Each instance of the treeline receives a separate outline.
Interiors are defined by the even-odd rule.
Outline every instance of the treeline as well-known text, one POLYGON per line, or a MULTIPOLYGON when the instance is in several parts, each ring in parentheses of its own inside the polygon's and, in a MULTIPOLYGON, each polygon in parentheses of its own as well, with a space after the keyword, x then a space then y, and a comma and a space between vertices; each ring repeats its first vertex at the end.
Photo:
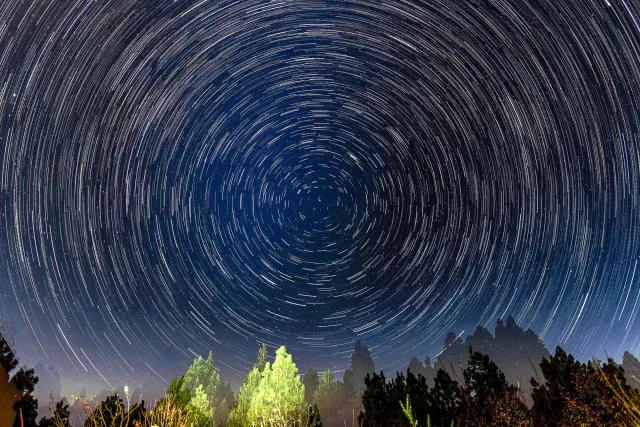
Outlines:
MULTIPOLYGON (((75 401, 70 404, 63 400, 54 406, 49 417, 38 417, 38 401, 32 396, 38 380, 32 369, 20 369, 9 379, 17 398, 12 403, 16 415, 12 426, 43 427, 81 425, 88 427, 101 426, 143 427, 164 426, 296 426, 300 427, 367 426, 569 426, 582 425, 611 426, 640 424, 640 394, 636 388, 640 377, 640 362, 629 353, 625 353, 622 366, 609 359, 606 363, 592 362, 582 363, 558 347, 551 356, 534 332, 522 330, 510 316, 505 323, 498 320, 494 334, 481 327, 463 341, 452 333, 447 336, 443 350, 432 364, 428 356, 423 362, 413 357, 405 371, 389 378, 377 371, 370 350, 361 342, 356 343, 349 366, 339 381, 331 371, 320 372, 310 369, 302 375, 285 347, 279 347, 271 357, 265 344, 259 347, 255 361, 237 393, 216 369, 212 352, 206 357, 198 356, 182 375, 172 381, 163 397, 150 408, 143 401, 131 402, 128 387, 123 389, 123 394, 115 392, 99 402, 75 401), (81 421, 70 416, 74 409, 83 411, 81 421)), ((8 374, 19 365, 6 341, 0 336, 0 363, 8 374)), ((0 426, 12 425, 0 418, 0 426)))
POLYGON ((508 383, 504 374, 488 356, 469 348, 469 358, 463 371, 461 381, 456 381, 443 369, 438 369, 432 386, 428 386, 426 378, 407 369, 406 375, 399 373, 388 382, 382 372, 365 378, 366 386, 362 399, 364 410, 358 417, 359 425, 370 427, 395 426, 568 426, 619 426, 640 424, 640 393, 627 384, 623 368, 610 359, 602 365, 593 362, 581 363, 558 347, 554 355, 547 359, 543 359, 540 365, 543 381, 531 380, 533 405, 530 409, 526 404, 523 393, 517 386, 508 383))

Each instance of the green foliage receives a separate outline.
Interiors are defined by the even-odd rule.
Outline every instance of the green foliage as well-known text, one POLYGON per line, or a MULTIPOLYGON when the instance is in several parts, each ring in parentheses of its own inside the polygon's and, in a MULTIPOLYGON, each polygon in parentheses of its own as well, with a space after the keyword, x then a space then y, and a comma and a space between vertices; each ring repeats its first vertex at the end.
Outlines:
POLYGON ((174 379, 171 383, 167 391, 167 395, 171 396, 173 400, 176 404, 184 407, 190 406, 196 396, 196 392, 200 386, 203 391, 196 397, 200 401, 203 395, 207 396, 209 408, 211 410, 201 411, 199 413, 205 413, 218 424, 226 424, 230 409, 233 404, 234 397, 231 389, 230 384, 224 382, 222 377, 214 366, 213 354, 210 351, 206 359, 201 356, 197 356, 189 367, 182 376, 174 379))
POLYGON ((215 414, 210 405, 209 398, 202 384, 201 384, 196 387, 194 394, 189 403, 189 406, 192 412, 194 427, 205 427, 212 426, 215 414))
POLYGON ((188 392, 193 396, 197 388, 201 386, 208 397, 211 405, 214 409, 217 405, 218 392, 222 385, 222 380, 220 375, 214 367, 213 362, 213 355, 210 351, 206 360, 201 356, 196 357, 191 365, 187 370, 183 376, 180 391, 184 392, 188 392))
POLYGON ((304 387, 298 375, 298 370, 290 355, 286 351, 286 347, 282 346, 276 351, 276 356, 273 364, 267 362, 261 375, 259 385, 249 405, 248 417, 249 423, 267 423, 273 417, 294 422, 299 420, 301 408, 306 414, 304 403, 304 387))
POLYGON ((189 402, 191 398, 191 391, 183 387, 184 381, 184 375, 173 379, 170 384, 167 391, 167 395, 170 395, 172 398, 174 403, 180 406, 186 406, 189 402))
MULTIPOLYGON (((418 421, 414 419, 413 410, 412 408, 410 398, 408 393, 406 397, 404 404, 402 401, 399 402, 401 407, 402 411, 406 417, 411 427, 417 427, 419 426, 418 421)), ((429 420, 428 423, 429 425, 429 420)))
POLYGON ((268 357, 268 350, 266 345, 267 344, 261 343, 259 348, 258 353, 257 361, 255 366, 261 374, 264 369, 266 365, 268 357))
POLYGON ((263 371, 267 363, 268 355, 266 344, 261 344, 259 348, 256 362, 248 374, 240 388, 236 405, 229 414, 228 423, 229 427, 240 427, 245 426, 248 422, 248 413, 251 402, 258 389, 263 371))
POLYGON ((321 385, 326 385, 332 383, 333 379, 333 373, 331 370, 327 370, 323 372, 321 380, 321 385))
POLYGON ((229 426, 238 426, 238 427, 246 425, 247 416, 251 402, 258 389, 261 377, 261 373, 256 365, 254 366, 245 379, 238 393, 237 405, 232 410, 229 416, 229 426))

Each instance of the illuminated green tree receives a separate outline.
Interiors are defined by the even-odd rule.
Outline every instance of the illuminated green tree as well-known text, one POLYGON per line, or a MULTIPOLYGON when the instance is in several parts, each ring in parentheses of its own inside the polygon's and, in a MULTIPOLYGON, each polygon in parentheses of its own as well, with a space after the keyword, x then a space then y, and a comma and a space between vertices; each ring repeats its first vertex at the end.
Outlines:
POLYGON ((194 394, 189 403, 189 406, 192 411, 194 423, 196 427, 205 427, 212 426, 215 414, 214 410, 210 406, 209 398, 202 384, 201 384, 196 387, 194 394))
POLYGON ((247 425, 247 420, 249 408, 252 400, 257 391, 265 367, 267 363, 268 355, 266 344, 261 344, 259 349, 256 363, 250 371, 244 381, 238 393, 237 403, 229 415, 228 424, 231 427, 237 426, 238 427, 247 425))
POLYGON ((268 423, 274 419, 294 425, 300 422, 306 411, 306 407, 304 403, 304 387, 298 375, 298 370, 290 354, 288 354, 285 347, 281 346, 276 352, 276 357, 272 364, 267 362, 261 376, 259 385, 253 397, 249 406, 248 419, 250 423, 268 423))

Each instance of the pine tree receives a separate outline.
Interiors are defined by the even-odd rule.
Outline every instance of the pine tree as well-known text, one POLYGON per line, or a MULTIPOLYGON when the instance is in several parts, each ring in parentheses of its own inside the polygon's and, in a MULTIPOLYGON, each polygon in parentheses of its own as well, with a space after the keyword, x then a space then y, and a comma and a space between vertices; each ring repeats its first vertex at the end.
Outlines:
POLYGON ((210 400, 211 405, 214 409, 217 405, 217 400, 218 392, 223 384, 220 375, 214 367, 213 362, 213 355, 210 351, 206 360, 201 356, 196 357, 189 368, 186 371, 183 377, 181 387, 181 391, 188 391, 192 396, 200 384, 210 400))
POLYGON ((339 411, 347 405, 347 398, 345 394, 343 382, 334 381, 333 373, 329 370, 328 370, 323 373, 320 382, 313 396, 313 402, 317 405, 320 414, 323 420, 327 421, 334 417, 339 411))
POLYGON ((355 348, 351 358, 351 369, 353 372, 353 386, 358 396, 360 397, 365 388, 365 384, 364 381, 367 374, 375 374, 375 365, 370 352, 366 345, 358 340, 355 345, 355 348))
POLYGON ((0 365, 2 365, 5 371, 10 375, 10 372, 18 366, 18 362, 9 344, 2 334, 0 334, 0 365))
POLYGON ((306 415, 306 408, 304 404, 304 387, 298 375, 298 370, 290 354, 288 354, 285 347, 281 346, 276 352, 276 357, 272 364, 267 362, 262 373, 258 388, 249 405, 248 420, 252 423, 269 422, 274 419, 283 420, 292 424, 300 423, 306 415))
POLYGON ((472 424, 504 426, 515 425, 525 426, 530 424, 530 414, 524 403, 519 399, 518 390, 515 386, 509 385, 504 375, 494 362, 487 355, 476 352, 469 348, 469 360, 463 373, 464 381, 462 405, 462 412, 458 421, 464 424, 472 424))
POLYGON ((351 369, 346 369, 343 375, 343 382, 345 395, 346 399, 350 402, 359 402, 361 397, 356 395, 354 374, 351 369))
POLYGON ((457 382, 451 378, 447 372, 442 369, 438 369, 434 381, 434 386, 429 394, 430 414, 433 426, 449 426, 456 418, 461 411, 462 394, 461 390, 457 382))
POLYGON ((265 344, 261 344, 258 351, 257 360, 245 379, 239 390, 237 402, 229 414, 228 423, 229 427, 242 427, 247 425, 248 412, 251 402, 257 391, 265 367, 267 362, 268 356, 267 348, 265 344))
POLYGON ((21 368, 11 379, 19 394, 19 398, 14 405, 14 409, 17 413, 13 427, 31 427, 36 425, 38 402, 33 395, 38 379, 35 375, 33 369, 29 369, 21 368))
POLYGON ((318 387, 320 382, 319 383, 318 375, 317 371, 313 369, 309 369, 304 375, 303 380, 303 384, 305 388, 305 402, 310 403, 312 402, 314 394, 318 387))
POLYGON ((212 426, 215 414, 214 411, 210 405, 209 398, 202 384, 199 384, 196 389, 189 403, 189 408, 191 409, 193 416, 194 427, 205 427, 212 426))

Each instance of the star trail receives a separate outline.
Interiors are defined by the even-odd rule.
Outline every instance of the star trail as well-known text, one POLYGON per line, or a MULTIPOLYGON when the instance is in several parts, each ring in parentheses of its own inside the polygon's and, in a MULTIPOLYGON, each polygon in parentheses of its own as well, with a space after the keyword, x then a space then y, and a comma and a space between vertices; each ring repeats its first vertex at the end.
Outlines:
POLYGON ((286 346, 300 363, 343 368, 357 338, 369 343, 380 369, 400 368, 414 354, 437 354, 449 329, 458 333, 512 314, 522 326, 534 328, 548 344, 561 343, 581 357, 640 350, 640 208, 640 3, 631 0, 293 1, 10 0, 0 4, 0 179, 4 310, 22 327, 34 354, 65 367, 65 376, 93 375, 107 387, 148 376, 161 384, 194 355, 213 349, 221 369, 240 376, 253 361, 258 342, 286 346))

